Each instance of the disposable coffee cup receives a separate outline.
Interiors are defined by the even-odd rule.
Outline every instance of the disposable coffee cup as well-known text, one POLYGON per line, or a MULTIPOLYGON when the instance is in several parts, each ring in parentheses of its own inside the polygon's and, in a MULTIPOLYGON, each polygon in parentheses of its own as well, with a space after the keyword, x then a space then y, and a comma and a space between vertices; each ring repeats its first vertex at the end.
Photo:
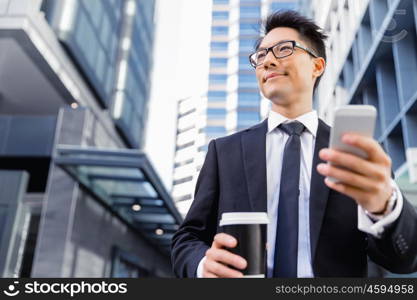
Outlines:
POLYGON ((238 255, 246 259, 247 263, 247 267, 243 270, 237 269, 245 275, 243 277, 264 278, 266 273, 266 235, 267 225, 269 222, 267 214, 259 212, 231 212, 229 213, 223 213, 219 224, 223 232, 232 236, 237 239, 237 246, 234 248, 228 248, 229 251, 238 255))

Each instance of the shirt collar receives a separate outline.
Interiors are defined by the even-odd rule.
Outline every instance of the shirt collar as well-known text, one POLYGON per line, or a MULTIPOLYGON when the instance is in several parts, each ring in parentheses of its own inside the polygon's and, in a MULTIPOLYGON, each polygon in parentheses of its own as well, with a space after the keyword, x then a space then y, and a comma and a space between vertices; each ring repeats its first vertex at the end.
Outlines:
POLYGON ((313 136, 316 137, 316 135, 318 127, 318 118, 317 111, 313 110, 300 116, 295 119, 289 119, 278 113, 274 111, 270 110, 269 112, 268 121, 268 133, 272 132, 274 129, 278 127, 281 123, 285 123, 296 120, 302 123, 313 136))

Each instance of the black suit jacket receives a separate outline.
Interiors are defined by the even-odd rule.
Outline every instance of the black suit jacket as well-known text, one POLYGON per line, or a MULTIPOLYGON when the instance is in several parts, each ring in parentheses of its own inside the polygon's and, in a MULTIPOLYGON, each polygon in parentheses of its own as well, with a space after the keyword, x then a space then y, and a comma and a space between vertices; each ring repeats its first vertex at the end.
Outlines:
MULTIPOLYGON (((257 125, 232 135, 210 141, 206 158, 197 181, 194 200, 184 221, 172 238, 172 260, 174 273, 179 277, 195 277, 197 268, 206 251, 211 245, 215 234, 221 231, 218 225, 222 212, 267 212, 266 144, 267 120, 257 125)), ((324 177, 316 171, 317 164, 323 162, 317 155, 322 148, 328 147, 330 127, 319 119, 319 123, 314 150, 310 192, 310 240, 313 272, 316 277, 367 277, 367 254, 375 262, 393 273, 409 273, 417 271, 417 214, 415 209, 405 198, 402 211, 398 219, 384 231, 383 236, 379 239, 358 230, 357 213, 357 205, 354 200, 325 186, 324 177)))

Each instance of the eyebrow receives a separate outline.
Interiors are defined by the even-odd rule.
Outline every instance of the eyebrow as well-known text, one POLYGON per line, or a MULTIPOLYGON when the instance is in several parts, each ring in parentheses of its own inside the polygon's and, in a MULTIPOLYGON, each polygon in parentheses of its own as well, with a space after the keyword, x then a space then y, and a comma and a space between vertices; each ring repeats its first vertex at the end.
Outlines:
MULTIPOLYGON (((291 41, 293 40, 284 39, 286 40, 281 40, 275 43, 271 46, 269 46, 271 47, 278 44, 282 42, 286 42, 291 41)), ((256 49, 259 50, 264 50, 266 49, 270 47, 260 47, 262 46, 260 46, 256 49)))

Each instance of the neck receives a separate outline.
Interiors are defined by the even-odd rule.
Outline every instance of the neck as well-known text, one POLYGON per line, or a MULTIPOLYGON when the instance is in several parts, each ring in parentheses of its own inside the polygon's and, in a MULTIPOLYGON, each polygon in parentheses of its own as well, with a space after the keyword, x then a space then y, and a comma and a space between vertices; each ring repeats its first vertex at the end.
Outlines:
POLYGON ((312 111, 312 97, 305 97, 305 99, 293 99, 284 104, 285 103, 276 103, 272 102, 272 111, 276 112, 280 114, 289 119, 294 119, 302 115, 312 111))

